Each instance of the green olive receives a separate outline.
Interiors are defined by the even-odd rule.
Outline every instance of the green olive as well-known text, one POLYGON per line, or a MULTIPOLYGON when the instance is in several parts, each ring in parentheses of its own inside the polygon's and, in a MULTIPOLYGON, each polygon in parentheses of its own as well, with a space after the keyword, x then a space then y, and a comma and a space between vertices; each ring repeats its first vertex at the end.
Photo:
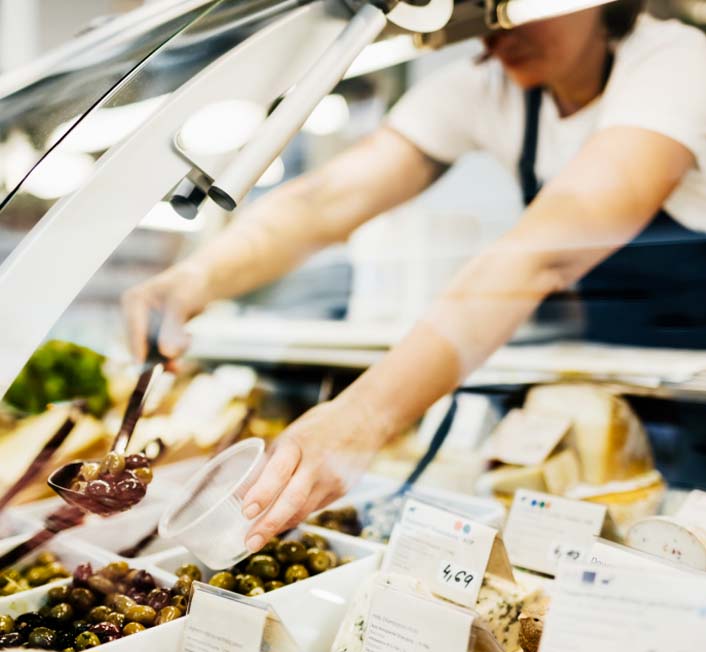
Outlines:
POLYGON ((258 576, 264 580, 274 580, 280 575, 280 565, 276 559, 268 555, 259 554, 253 556, 250 560, 246 568, 246 573, 258 576))
POLYGON ((148 626, 154 624, 157 614, 153 608, 146 605, 136 605, 129 608, 125 615, 129 621, 133 621, 148 626))
POLYGON ((229 591, 233 591, 236 586, 235 576, 229 572, 225 571, 217 573, 210 579, 208 583, 213 586, 229 591))
POLYGON ((268 592, 284 587, 285 585, 283 582, 275 580, 267 582, 266 582, 264 586, 265 591, 268 592))
POLYGON ((111 597, 111 601, 112 605, 116 611, 124 615, 126 614, 128 609, 136 605, 136 603, 133 599, 128 596, 120 594, 116 594, 111 597))
POLYGON ((170 602, 171 606, 175 606, 184 612, 188 609, 188 601, 186 597, 181 595, 176 595, 171 598, 170 602))
POLYGON ((113 581, 102 575, 96 574, 89 577, 87 582, 90 589, 99 594, 108 595, 116 592, 116 587, 113 581))
POLYGON ((280 543, 279 537, 274 537, 269 540, 261 550, 260 554, 272 555, 270 556, 276 555, 277 549, 280 543))
POLYGON ((190 577, 194 581, 202 581, 202 572, 196 565, 192 564, 185 564, 180 566, 176 569, 175 574, 177 577, 186 576, 190 577))
POLYGON ((40 608, 37 613, 41 617, 47 620, 50 616, 51 608, 49 605, 45 605, 40 608))
POLYGON ((124 577, 125 577, 130 570, 128 563, 124 561, 120 561, 118 562, 113 562, 101 569, 100 574, 112 581, 115 581, 124 577))
POLYGON ((318 534, 310 532, 304 532, 300 538, 301 541, 307 549, 316 548, 322 550, 326 550, 329 548, 329 544, 327 540, 322 536, 318 534))
POLYGON ((339 561, 338 557, 334 551, 330 550, 325 550, 327 551, 324 551, 329 557, 331 561, 331 568, 335 568, 339 565, 339 561))
POLYGON ((37 627, 31 631, 27 639, 29 646, 42 649, 53 649, 56 639, 56 634, 55 630, 45 627, 37 627))
POLYGON ((295 541, 282 541, 278 546, 276 556, 280 563, 285 564, 298 564, 304 562, 307 556, 306 547, 301 542, 295 541))
POLYGON ((307 552, 307 558, 306 565, 311 574, 316 574, 327 571, 333 567, 331 556, 327 554, 327 551, 316 548, 310 548, 307 552))
POLYGON ((125 465, 126 465, 124 456, 114 452, 109 452, 100 464, 100 474, 120 475, 125 469, 125 465))
POLYGON ((108 606, 103 605, 92 608, 88 613, 87 618, 90 622, 95 624, 106 621, 112 612, 108 606))
POLYGON ((84 631, 77 636, 75 640, 75 646, 76 650, 83 650, 99 646, 101 642, 97 635, 95 633, 88 631, 84 631))
POLYGON ((291 584, 305 579, 309 577, 309 573, 305 566, 298 564, 293 564, 286 569, 284 577, 285 584, 291 584))
POLYGON ((22 579, 22 575, 18 569, 12 568, 8 568, 0 573, 0 580, 4 580, 4 579, 16 581, 16 582, 22 579))
POLYGON ((265 591, 263 587, 255 587, 252 589, 247 594, 248 597, 255 597, 259 595, 261 595, 265 593, 265 591))
POLYGON ((260 577, 250 574, 243 574, 238 581, 236 588, 237 592, 246 596, 253 588, 260 587, 264 588, 264 582, 260 577))
POLYGON ((14 621, 11 616, 5 615, 0 615, 0 634, 4 634, 11 633, 14 629, 14 621))
POLYGON ((57 556, 53 553, 49 551, 44 551, 39 553, 35 560, 35 565, 41 566, 45 566, 53 563, 58 561, 57 556))
POLYGON ((69 601, 71 591, 71 587, 68 585, 63 586, 55 587, 48 591, 48 599, 50 604, 57 604, 69 601))
POLYGON ((108 616, 107 621, 115 625, 122 630, 126 623, 127 619, 125 615, 121 613, 117 612, 113 612, 108 616))
POLYGON ((34 566, 26 571, 25 578, 31 586, 36 587, 48 583, 53 576, 49 566, 34 566))
POLYGON ((178 578, 173 587, 172 590, 175 593, 187 597, 191 594, 192 585, 194 580, 189 576, 187 575, 183 575, 178 578))
POLYGON ((0 586, 0 596, 9 596, 21 591, 20 585, 15 581, 10 579, 4 578, 2 583, 0 586))
POLYGON ((153 478, 153 470, 149 467, 140 467, 132 470, 135 475, 143 484, 148 485, 152 482, 153 478))
POLYGON ((71 589, 69 597, 69 601, 76 610, 81 611, 87 611, 92 608, 96 601, 96 597, 94 593, 88 589, 79 587, 71 589))
POLYGON ((92 481, 98 479, 100 475, 101 469, 101 464, 93 462, 85 462, 81 467, 80 471, 80 475, 84 481, 92 481))
POLYGON ((74 618, 74 610, 70 603, 63 602, 65 603, 60 603, 52 607, 49 614, 50 618, 61 623, 68 623, 74 618))
POLYGON ((146 628, 145 626, 137 622, 129 622, 124 626, 122 630, 123 634, 127 636, 138 633, 145 630, 146 628))
POLYGON ((157 620, 157 624, 163 624, 180 618, 183 614, 182 610, 176 607, 172 606, 167 606, 160 610, 157 620))

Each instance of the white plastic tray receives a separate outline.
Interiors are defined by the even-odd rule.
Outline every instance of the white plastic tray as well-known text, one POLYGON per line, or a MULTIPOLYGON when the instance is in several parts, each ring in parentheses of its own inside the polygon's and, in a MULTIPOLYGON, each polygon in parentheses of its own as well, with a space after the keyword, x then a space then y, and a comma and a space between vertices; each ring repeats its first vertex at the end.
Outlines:
MULTIPOLYGON (((291 536, 295 537, 303 531, 315 532, 327 538, 332 549, 340 556, 353 556, 357 559, 345 565, 257 597, 273 606, 303 651, 310 652, 328 652, 349 604, 361 582, 378 570, 382 557, 383 546, 312 526, 303 526, 293 531, 291 536)), ((164 554, 161 558, 153 558, 154 565, 166 572, 174 572, 181 564, 192 563, 200 567, 206 578, 214 573, 206 569, 184 547, 164 554)))

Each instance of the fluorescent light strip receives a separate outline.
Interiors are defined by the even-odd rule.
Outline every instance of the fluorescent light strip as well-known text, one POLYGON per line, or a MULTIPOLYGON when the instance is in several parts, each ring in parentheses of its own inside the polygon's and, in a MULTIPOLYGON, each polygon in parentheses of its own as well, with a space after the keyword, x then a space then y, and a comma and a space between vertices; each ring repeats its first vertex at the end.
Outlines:
POLYGON ((546 19, 580 11, 609 3, 616 0, 507 0, 499 5, 497 11, 499 23, 504 28, 509 28, 538 20, 546 19))

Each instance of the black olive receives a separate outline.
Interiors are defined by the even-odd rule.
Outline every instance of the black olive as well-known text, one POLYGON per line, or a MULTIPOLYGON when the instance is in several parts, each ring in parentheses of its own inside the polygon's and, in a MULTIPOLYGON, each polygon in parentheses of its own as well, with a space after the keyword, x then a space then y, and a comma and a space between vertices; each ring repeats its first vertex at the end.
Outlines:
POLYGON ((16 632, 13 632, 0 635, 0 648, 19 647, 24 641, 24 637, 20 634, 16 632))
POLYGON ((89 631, 97 635, 102 643, 106 643, 117 639, 121 637, 121 629, 116 624, 106 621, 92 625, 89 631))
POLYGON ((75 587, 87 587, 89 578, 94 575, 92 567, 90 563, 85 563, 87 564, 82 564, 76 567, 73 574, 73 583, 75 587))
POLYGON ((170 593, 167 589, 159 588, 155 588, 148 594, 146 603, 158 612, 170 605, 170 593))

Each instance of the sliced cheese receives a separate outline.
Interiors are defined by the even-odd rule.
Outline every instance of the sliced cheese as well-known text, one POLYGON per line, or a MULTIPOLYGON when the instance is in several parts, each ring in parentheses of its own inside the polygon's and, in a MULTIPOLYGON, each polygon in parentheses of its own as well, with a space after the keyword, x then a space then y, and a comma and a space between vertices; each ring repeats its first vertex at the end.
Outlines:
POLYGON ((593 484, 602 484, 610 481, 628 479, 652 469, 654 465, 649 442, 643 426, 626 401, 602 387, 588 384, 560 384, 534 387, 528 394, 524 408, 531 413, 568 417, 572 422, 572 437, 581 465, 583 481, 593 484))
POLYGON ((685 525, 672 518, 666 517, 651 517, 636 522, 629 528, 626 538, 626 544, 631 548, 699 570, 706 571, 706 532, 698 528, 685 525))

